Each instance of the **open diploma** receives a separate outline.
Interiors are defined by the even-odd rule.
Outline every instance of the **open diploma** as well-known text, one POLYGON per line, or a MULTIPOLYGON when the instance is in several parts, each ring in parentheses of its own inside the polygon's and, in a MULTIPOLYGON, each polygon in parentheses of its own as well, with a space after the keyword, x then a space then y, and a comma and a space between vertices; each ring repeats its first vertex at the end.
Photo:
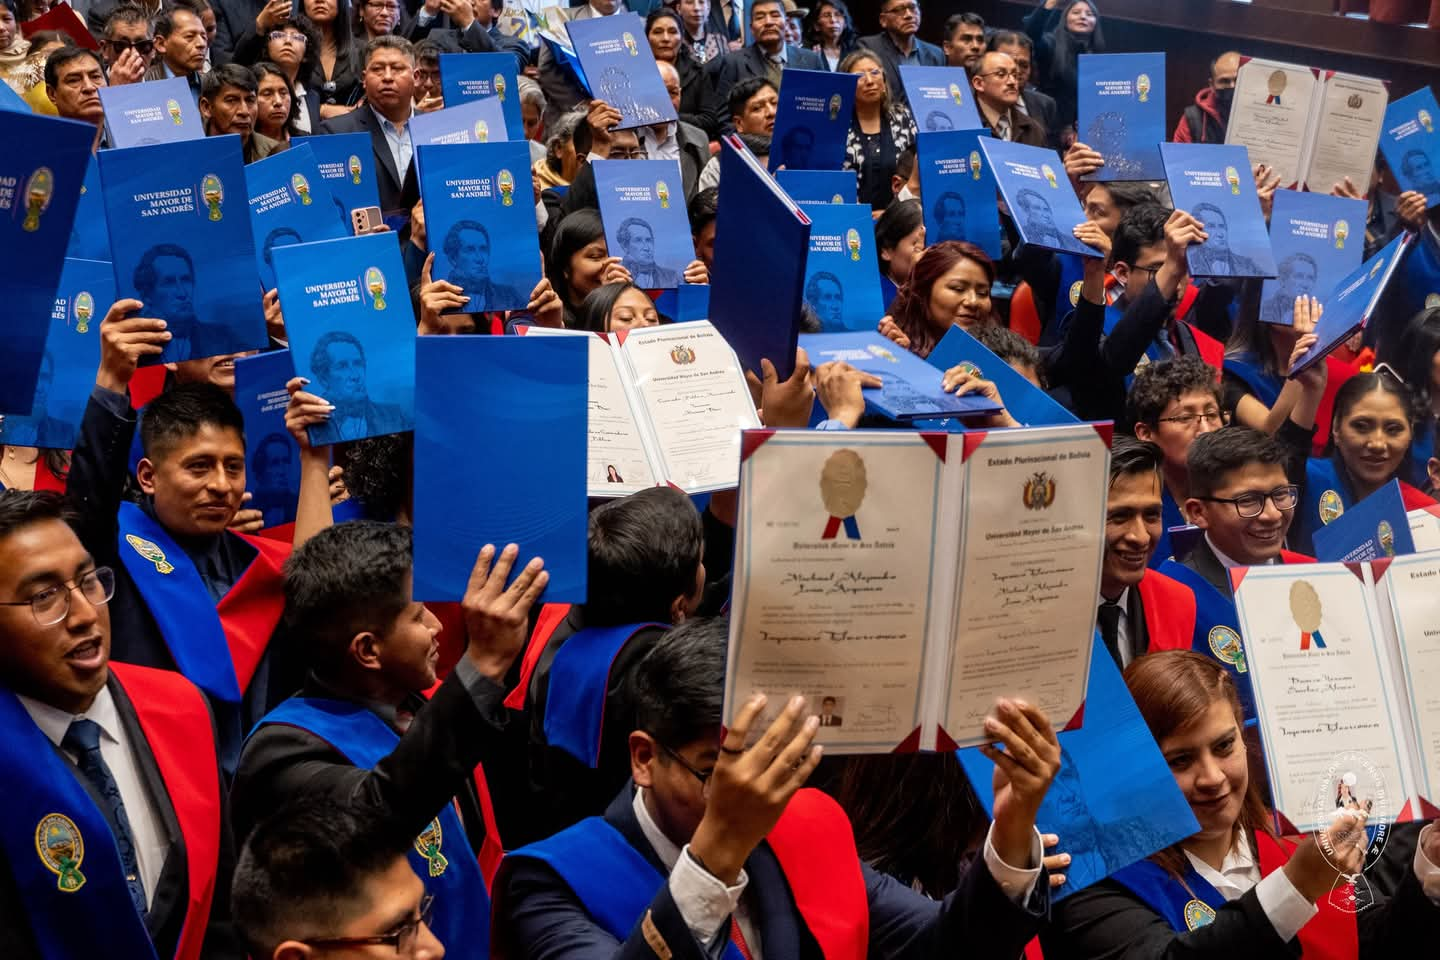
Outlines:
POLYGON ((1251 676, 1275 808, 1300 831, 1324 829, 1339 805, 1366 810, 1373 822, 1409 819, 1420 796, 1430 796, 1440 752, 1440 698, 1434 694, 1440 661, 1440 633, 1435 627, 1440 611, 1440 556, 1422 554, 1369 564, 1310 564, 1232 570, 1246 661, 1251 676))
POLYGON ((617 497, 668 482, 691 494, 734 488, 737 482, 741 430, 760 426, 749 390, 735 353, 707 320, 600 334, 532 327, 527 336, 583 336, 589 338, 588 496, 617 497))
POLYGON ((1103 544, 1103 514, 1108 466, 1108 428, 1083 425, 951 435, 883 431, 747 432, 744 445, 725 712, 729 723, 752 691, 767 692, 772 716, 792 693, 804 694, 817 714, 828 698, 839 723, 821 723, 819 741, 841 754, 951 748, 988 742, 982 721, 997 696, 1019 696, 1043 706, 1058 729, 1076 716, 1085 699, 1103 544))

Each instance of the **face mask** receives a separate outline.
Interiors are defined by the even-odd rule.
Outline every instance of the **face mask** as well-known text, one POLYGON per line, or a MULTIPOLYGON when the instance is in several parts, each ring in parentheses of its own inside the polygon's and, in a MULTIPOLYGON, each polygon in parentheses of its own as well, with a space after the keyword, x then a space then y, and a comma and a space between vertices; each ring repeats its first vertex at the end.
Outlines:
POLYGON ((918 200, 919 198, 914 195, 907 184, 900 189, 896 195, 896 201, 902 201, 914 199, 918 200))
POLYGON ((1232 107, 1235 89, 1234 88, 1216 89, 1216 102, 1219 110, 1223 117, 1228 115, 1232 107))

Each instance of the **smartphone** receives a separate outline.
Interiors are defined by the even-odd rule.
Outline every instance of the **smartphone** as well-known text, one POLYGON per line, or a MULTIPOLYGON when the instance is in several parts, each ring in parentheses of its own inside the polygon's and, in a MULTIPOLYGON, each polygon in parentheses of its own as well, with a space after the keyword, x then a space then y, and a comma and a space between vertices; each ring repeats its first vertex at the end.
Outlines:
POLYGON ((350 213, 353 231, 356 236, 364 235, 370 233, 373 228, 384 224, 382 213, 378 206, 365 207, 352 209, 350 213))

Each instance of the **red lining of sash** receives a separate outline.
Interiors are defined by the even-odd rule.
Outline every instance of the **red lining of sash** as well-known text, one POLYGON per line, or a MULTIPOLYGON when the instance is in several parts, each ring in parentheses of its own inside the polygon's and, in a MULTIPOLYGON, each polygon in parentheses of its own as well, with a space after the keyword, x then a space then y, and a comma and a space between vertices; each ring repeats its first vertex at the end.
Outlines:
MULTIPOLYGON (((1338 888, 1316 903, 1319 913, 1303 926, 1298 935, 1305 960, 1352 960, 1359 955, 1358 933, 1354 914, 1340 908, 1338 898, 1344 896, 1338 888)), ((1295 846, 1287 841, 1277 840, 1267 834, 1257 832, 1255 839, 1262 876, 1267 876, 1287 862, 1295 846)))
POLYGON ((283 612, 284 596, 282 585, 282 566, 292 550, 291 545, 262 537, 235 534, 258 552, 244 573, 216 607, 229 649, 238 687, 244 693, 266 649, 283 612))
POLYGON ((531 677, 545 648, 557 627, 569 615, 571 604, 544 604, 539 614, 534 631, 523 656, 520 675, 517 685, 505 698, 504 705, 509 709, 522 710, 526 703, 531 677))
POLYGON ((819 945, 825 960, 865 960, 868 952, 869 922, 868 901, 851 823, 836 801, 817 789, 805 788, 797 792, 766 839, 779 861, 801 917, 819 945))

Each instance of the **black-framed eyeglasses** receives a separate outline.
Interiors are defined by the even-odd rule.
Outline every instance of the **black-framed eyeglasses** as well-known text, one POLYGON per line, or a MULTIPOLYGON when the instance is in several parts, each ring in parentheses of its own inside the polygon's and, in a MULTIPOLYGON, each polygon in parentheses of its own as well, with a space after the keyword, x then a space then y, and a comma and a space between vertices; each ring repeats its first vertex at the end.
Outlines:
POLYGON ((0 606, 29 606, 36 621, 41 626, 50 626, 65 620, 70 612, 71 592, 78 589, 89 603, 99 606, 109 602, 114 594, 115 580, 113 571, 107 567, 99 567, 80 576, 76 581, 56 584, 43 589, 26 600, 0 602, 0 606))
POLYGON ((127 40, 105 40, 106 44, 117 56, 132 48, 141 56, 148 56, 153 52, 154 46, 153 38, 135 41, 127 40))
POLYGON ((299 941, 307 946, 325 948, 356 946, 393 946, 398 956, 409 955, 413 950, 420 925, 429 925, 433 913, 434 899, 433 895, 426 895, 420 902, 418 916, 412 916, 385 934, 370 936, 316 938, 299 941))
POLYGON ((1249 519, 1257 517, 1264 511, 1267 499, 1281 512, 1288 512, 1294 509, 1298 502, 1299 487, 1290 483, 1275 488, 1267 493, 1250 491, 1233 498, 1203 497, 1195 498, 1203 501, 1233 504, 1240 518, 1249 519))
POLYGON ((701 785, 703 791, 708 791, 709 785, 713 770, 703 771, 698 769, 686 760, 678 752, 661 743, 661 750, 688 771, 701 785))
POLYGON ((1202 421, 1215 426, 1222 426, 1229 420, 1222 411, 1215 409, 1198 413, 1194 412, 1189 412, 1166 417, 1157 418, 1157 423, 1172 423, 1187 428, 1192 428, 1202 421))
POLYGON ((1017 69, 1002 69, 976 75, 983 77, 993 77, 1003 81, 1009 79, 1019 80, 1021 76, 1021 72, 1017 69))

